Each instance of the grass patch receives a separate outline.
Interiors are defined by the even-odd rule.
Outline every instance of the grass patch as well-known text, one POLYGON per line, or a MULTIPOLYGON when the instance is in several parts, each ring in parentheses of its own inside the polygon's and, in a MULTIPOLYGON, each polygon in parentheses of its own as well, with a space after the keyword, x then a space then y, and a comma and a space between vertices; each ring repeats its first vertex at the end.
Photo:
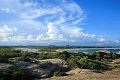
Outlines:
POLYGON ((54 74, 54 76, 58 77, 62 76, 66 76, 67 74, 65 72, 55 71, 54 74))
POLYGON ((119 68, 120 70, 120 65, 116 65, 115 68, 119 68))

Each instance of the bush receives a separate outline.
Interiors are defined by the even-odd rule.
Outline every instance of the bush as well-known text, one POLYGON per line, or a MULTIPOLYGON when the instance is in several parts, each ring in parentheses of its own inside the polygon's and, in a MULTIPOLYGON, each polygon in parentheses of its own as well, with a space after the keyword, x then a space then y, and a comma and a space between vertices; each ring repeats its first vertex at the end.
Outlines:
POLYGON ((8 63, 9 62, 8 59, 3 57, 2 59, 0 56, 0 62, 3 63, 8 63))
POLYGON ((71 67, 75 68, 79 67, 79 62, 78 64, 79 59, 77 58, 70 58, 66 60, 68 61, 67 62, 71 67))
POLYGON ((56 71, 54 72, 54 76, 58 76, 57 77, 61 76, 65 76, 68 75, 64 72, 56 71))
POLYGON ((30 59, 25 57, 22 57, 17 60, 20 61, 30 62, 30 59))
POLYGON ((0 73, 0 80, 33 80, 33 76, 28 73, 23 69, 19 68, 14 68, 16 69, 8 70, 4 71, 0 73))
POLYGON ((120 62, 113 62, 116 64, 120 64, 120 62))
POLYGON ((116 65, 115 68, 119 68, 120 70, 120 65, 116 65))

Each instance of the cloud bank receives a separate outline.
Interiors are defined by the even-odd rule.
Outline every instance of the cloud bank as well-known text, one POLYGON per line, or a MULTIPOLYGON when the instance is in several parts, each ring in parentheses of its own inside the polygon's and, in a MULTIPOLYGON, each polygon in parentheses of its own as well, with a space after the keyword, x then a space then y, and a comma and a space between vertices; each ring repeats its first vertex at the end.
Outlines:
POLYGON ((17 43, 46 43, 50 44, 48 43, 65 42, 80 42, 78 43, 86 42, 90 42, 94 43, 95 42, 99 42, 101 43, 106 41, 105 37, 101 35, 97 35, 92 33, 84 33, 83 28, 81 28, 82 22, 82 21, 86 19, 86 15, 80 6, 72 0, 51 0, 54 2, 50 2, 49 0, 11 0, 12 1, 6 0, 1 0, 0 3, 0 18, 1 16, 0 23, 0 42, 17 43))

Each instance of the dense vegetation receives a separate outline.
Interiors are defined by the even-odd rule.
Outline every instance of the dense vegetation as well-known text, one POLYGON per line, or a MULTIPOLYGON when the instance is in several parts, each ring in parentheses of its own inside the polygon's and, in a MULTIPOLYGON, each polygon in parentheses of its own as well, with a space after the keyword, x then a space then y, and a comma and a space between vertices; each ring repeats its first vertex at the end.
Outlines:
POLYGON ((4 71, 0 73, 0 80, 33 80, 34 77, 28 73, 23 69, 19 68, 14 68, 16 69, 8 70, 4 71))
MULTIPOLYGON (((0 47, 0 62, 2 63, 6 63, 10 62, 10 58, 15 58, 16 62, 17 60, 20 61, 24 61, 28 62, 38 59, 38 60, 49 59, 59 58, 60 59, 65 60, 70 67, 71 68, 75 68, 90 69, 94 69, 99 71, 108 70, 110 66, 107 65, 107 62, 109 62, 113 59, 119 58, 120 56, 119 54, 113 53, 109 54, 101 52, 87 53, 77 52, 79 53, 72 53, 65 51, 61 52, 57 52, 55 53, 53 52, 57 49, 61 49, 61 47, 47 47, 48 48, 44 47, 41 47, 39 51, 41 51, 41 53, 35 53, 26 51, 16 50, 14 48, 8 47, 0 47)), ((32 78, 31 76, 22 69, 15 69, 8 71, 4 71, 0 73, 0 80, 7 80, 9 79, 14 80, 18 79, 21 80, 25 79, 23 80, 31 80, 32 78), (18 77, 18 76, 23 76, 19 78, 18 77)), ((56 71, 52 74, 55 76, 64 76, 66 75, 65 72, 57 71, 56 71)), ((114 66, 117 68, 120 68, 119 64, 118 66, 114 66)), ((68 46, 67 46, 68 48, 70 47, 68 46)), ((62 47, 62 48, 66 48, 64 47, 62 47)))
POLYGON ((81 52, 75 53, 70 53, 66 51, 54 53, 35 53, 26 51, 16 50, 15 50, 11 48, 0 48, 0 62, 9 62, 8 59, 11 58, 16 58, 16 60, 24 61, 28 62, 35 59, 41 59, 39 60, 44 59, 59 58, 64 60, 67 61, 67 62, 70 66, 74 68, 77 67, 82 68, 95 69, 99 69, 104 67, 104 68, 106 67, 105 62, 110 61, 108 60, 113 59, 117 57, 118 55, 114 53, 109 54, 98 52, 92 53, 88 53, 86 54, 81 52))
POLYGON ((11 48, 5 47, 1 48, 0 49, 0 62, 9 62, 8 59, 9 58, 20 57, 21 56, 20 52, 22 51, 20 50, 15 50, 11 48))

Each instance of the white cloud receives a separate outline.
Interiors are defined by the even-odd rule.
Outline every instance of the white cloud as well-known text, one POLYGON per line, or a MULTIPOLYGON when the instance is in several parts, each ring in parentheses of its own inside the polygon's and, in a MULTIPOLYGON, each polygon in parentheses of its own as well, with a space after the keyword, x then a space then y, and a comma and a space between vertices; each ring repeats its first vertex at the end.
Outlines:
POLYGON ((40 2, 29 0, 31 1, 26 1, 26 0, 22 2, 19 0, 10 0, 12 1, 6 0, 1 0, 0 3, 3 3, 0 5, 0 9, 4 11, 5 12, 15 12, 10 14, 13 16, 8 18, 10 18, 10 21, 6 22, 4 21, 7 21, 3 18, 0 22, 1 22, 0 25, 7 24, 2 27, 0 27, 0 35, 1 41, 6 42, 4 41, 15 42, 37 43, 41 43, 62 42, 79 42, 92 41, 90 42, 98 41, 102 42, 106 39, 102 36, 97 35, 83 32, 83 28, 80 27, 82 21, 86 19, 86 16, 80 6, 73 1, 62 0, 52 0, 57 4, 49 3, 45 0, 46 1, 40 1, 40 2), (15 26, 13 27, 7 27, 9 26, 15 26), (13 4, 14 2, 14 6, 13 4))
POLYGON ((60 36, 61 30, 58 25, 57 25, 54 23, 50 23, 46 26, 48 27, 48 32, 46 33, 49 37, 51 39, 56 40, 58 37, 59 34, 60 36))
POLYGON ((15 42, 24 42, 25 40, 25 36, 11 36, 13 37, 9 37, 10 41, 15 42))
POLYGON ((34 41, 33 35, 27 35, 29 36, 25 39, 28 41, 34 41))
POLYGON ((4 39, 3 37, 1 41, 4 42, 9 42, 8 38, 4 37, 4 39))
POLYGON ((44 38, 42 34, 39 34, 36 38, 36 40, 37 42, 42 41, 44 41, 44 38))
POLYGON ((7 13, 14 12, 14 13, 17 12, 13 9, 6 8, 1 10, 7 13))
POLYGON ((6 8, 4 9, 1 10, 7 13, 11 12, 10 11, 9 8, 6 8))
POLYGON ((32 8, 25 11, 25 13, 22 13, 20 14, 23 19, 32 19, 46 15, 53 15, 58 13, 61 12, 61 8, 57 6, 56 7, 48 8, 44 8, 40 7, 37 9, 33 8, 32 10, 32 8))
POLYGON ((13 35, 13 32, 16 32, 18 29, 14 27, 9 27, 6 25, 2 26, 4 27, 0 27, 0 37, 9 37, 13 35))
POLYGON ((119 38, 115 40, 116 43, 120 43, 120 38, 119 38))
POLYGON ((119 40, 115 40, 116 43, 120 43, 120 41, 119 40))
POLYGON ((106 40, 104 36, 102 35, 101 34, 98 38, 98 39, 100 42, 104 42, 106 40))

